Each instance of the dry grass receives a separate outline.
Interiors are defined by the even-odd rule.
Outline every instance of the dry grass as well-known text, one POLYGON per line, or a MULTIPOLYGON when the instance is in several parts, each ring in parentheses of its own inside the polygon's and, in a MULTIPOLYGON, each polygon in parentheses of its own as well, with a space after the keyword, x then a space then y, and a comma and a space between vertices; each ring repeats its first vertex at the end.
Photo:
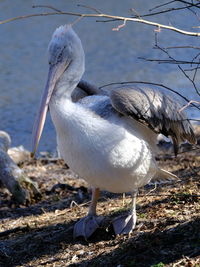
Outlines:
POLYGON ((175 158, 165 158, 161 155, 158 160, 161 166, 176 173, 181 179, 181 181, 155 186, 147 186, 141 189, 137 202, 137 210, 138 220, 136 230, 129 236, 115 236, 111 224, 112 217, 127 211, 130 198, 128 194, 124 206, 122 196, 103 192, 98 206, 98 213, 105 216, 104 224, 91 238, 88 242, 81 239, 73 240, 73 225, 78 219, 86 214, 90 197, 85 182, 80 179, 75 179, 74 175, 68 170, 62 161, 44 159, 25 163, 23 167, 30 178, 37 182, 41 191, 41 197, 32 196, 30 202, 25 206, 16 206, 5 189, 0 190, 1 201, 0 216, 0 266, 7 266, 137 266, 152 266, 156 267, 169 266, 200 266, 200 199, 199 195, 200 183, 199 177, 200 165, 200 156, 189 153, 184 153, 175 158))

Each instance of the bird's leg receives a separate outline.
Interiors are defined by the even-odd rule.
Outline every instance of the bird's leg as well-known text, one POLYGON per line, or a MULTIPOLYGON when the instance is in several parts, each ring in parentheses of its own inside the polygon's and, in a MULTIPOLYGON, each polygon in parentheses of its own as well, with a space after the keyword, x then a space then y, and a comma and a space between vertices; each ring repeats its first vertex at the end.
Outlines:
POLYGON ((82 236, 87 240, 96 230, 99 226, 103 219, 103 217, 97 217, 96 213, 96 209, 97 203, 99 196, 100 193, 99 188, 93 188, 92 191, 92 198, 91 203, 89 207, 88 215, 85 217, 81 219, 75 224, 73 234, 74 238, 79 237, 77 236, 82 236))
POLYGON ((99 188, 92 188, 92 198, 91 203, 89 207, 88 215, 90 216, 91 214, 91 216, 96 215, 96 210, 97 202, 99 198, 100 192, 99 188))
POLYGON ((135 227, 136 223, 136 202, 137 190, 136 190, 132 192, 132 196, 131 209, 128 215, 123 215, 118 217, 113 220, 113 225, 115 233, 116 234, 128 234, 132 232, 135 227))

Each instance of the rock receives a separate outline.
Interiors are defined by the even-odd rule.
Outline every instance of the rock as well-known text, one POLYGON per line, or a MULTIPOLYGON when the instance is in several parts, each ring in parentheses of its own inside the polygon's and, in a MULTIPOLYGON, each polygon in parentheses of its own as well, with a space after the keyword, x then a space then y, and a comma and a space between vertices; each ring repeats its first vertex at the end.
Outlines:
POLYGON ((10 137, 6 132, 0 131, 0 182, 10 191, 12 195, 14 200, 16 201, 20 204, 24 204, 28 198, 29 196, 28 192, 22 188, 21 184, 28 184, 31 188, 34 193, 35 194, 39 194, 39 191, 37 187, 37 184, 32 181, 27 177, 25 175, 22 169, 21 169, 16 165, 15 161, 18 162, 25 159, 25 155, 29 152, 25 151, 22 147, 20 149, 18 148, 10 151, 12 155, 13 159, 9 156, 7 152, 9 148, 11 142, 11 138, 10 137))
POLYGON ((0 149, 0 180, 5 187, 10 191, 16 201, 21 204, 25 203, 26 197, 26 191, 23 189, 18 181, 23 175, 23 172, 14 162, 3 149, 0 149))
POLYGON ((24 146, 18 146, 20 147, 15 147, 9 148, 7 153, 16 164, 20 164, 28 160, 30 160, 30 152, 23 147, 24 146))
POLYGON ((10 137, 6 132, 2 131, 0 131, 0 150, 2 150, 6 152, 7 152, 9 147, 10 147, 11 142, 11 138, 10 137))

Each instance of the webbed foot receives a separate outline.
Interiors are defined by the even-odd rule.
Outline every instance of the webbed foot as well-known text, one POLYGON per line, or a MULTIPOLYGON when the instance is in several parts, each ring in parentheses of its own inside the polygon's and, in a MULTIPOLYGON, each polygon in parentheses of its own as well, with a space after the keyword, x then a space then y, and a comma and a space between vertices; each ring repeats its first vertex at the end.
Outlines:
POLYGON ((114 219, 112 223, 113 223, 113 227, 116 235, 121 234, 127 234, 131 233, 134 229, 136 224, 136 215, 134 212, 133 214, 125 215, 120 216, 114 219))
POLYGON ((91 215, 89 215, 81 219, 75 224, 73 233, 73 237, 76 238, 80 236, 84 237, 87 240, 99 227, 103 219, 103 217, 101 216, 91 215))

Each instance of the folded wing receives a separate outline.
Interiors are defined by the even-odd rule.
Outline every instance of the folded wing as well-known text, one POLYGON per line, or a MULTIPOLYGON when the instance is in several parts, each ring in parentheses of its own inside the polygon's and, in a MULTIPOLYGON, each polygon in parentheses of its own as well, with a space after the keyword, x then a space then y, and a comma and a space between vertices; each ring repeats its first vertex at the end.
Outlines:
POLYGON ((174 151, 177 155, 179 144, 187 140, 187 141, 195 145, 196 140, 191 123, 189 121, 184 111, 180 111, 181 105, 176 101, 169 96, 157 90, 149 88, 125 87, 119 87, 121 88, 114 89, 110 92, 110 96, 111 102, 114 108, 120 113, 124 115, 129 116, 135 119, 144 124, 156 133, 161 133, 166 136, 172 138, 174 146, 174 151))

